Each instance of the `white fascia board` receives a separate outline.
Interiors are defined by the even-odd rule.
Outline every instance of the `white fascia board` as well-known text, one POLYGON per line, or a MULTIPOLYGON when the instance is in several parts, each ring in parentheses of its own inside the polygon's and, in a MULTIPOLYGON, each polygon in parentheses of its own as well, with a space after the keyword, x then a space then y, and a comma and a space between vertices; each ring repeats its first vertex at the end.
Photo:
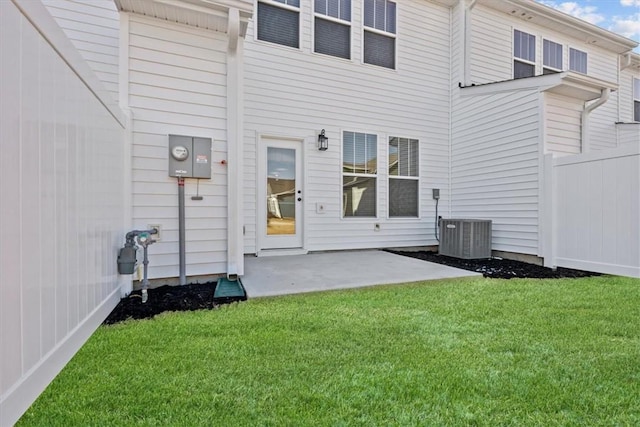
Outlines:
POLYGON ((584 100, 589 101, 600 97, 602 90, 607 89, 614 91, 618 89, 618 84, 573 72, 558 73, 485 84, 461 88, 461 97, 485 95, 489 95, 504 92, 509 92, 525 90, 537 90, 541 92, 549 92, 584 100))

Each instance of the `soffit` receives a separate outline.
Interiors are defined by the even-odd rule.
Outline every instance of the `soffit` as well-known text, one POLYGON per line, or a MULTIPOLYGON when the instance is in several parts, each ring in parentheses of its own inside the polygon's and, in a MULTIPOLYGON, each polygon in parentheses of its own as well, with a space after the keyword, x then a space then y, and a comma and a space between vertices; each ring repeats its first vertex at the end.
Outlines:
POLYGON ((228 29, 228 9, 233 8, 239 9, 241 21, 241 34, 245 35, 247 22, 253 12, 253 2, 245 0, 221 0, 217 1, 205 0, 114 0, 118 10, 151 17, 163 20, 219 32, 226 33, 228 29))
POLYGON ((524 21, 540 25, 554 31, 582 41, 588 44, 598 46, 617 53, 625 53, 639 46, 637 42, 552 8, 532 0, 478 0, 478 3, 495 10, 500 11, 524 21))

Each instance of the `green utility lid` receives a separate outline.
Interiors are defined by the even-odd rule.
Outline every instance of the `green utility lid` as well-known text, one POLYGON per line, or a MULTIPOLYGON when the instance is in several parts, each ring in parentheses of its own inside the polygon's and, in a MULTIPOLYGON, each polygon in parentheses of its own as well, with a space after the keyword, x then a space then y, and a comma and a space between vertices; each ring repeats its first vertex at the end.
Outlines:
POLYGON ((214 303, 226 303, 238 301, 243 301, 247 299, 246 292, 241 282, 240 278, 233 280, 225 278, 219 278, 214 293, 214 298, 213 296, 214 303))

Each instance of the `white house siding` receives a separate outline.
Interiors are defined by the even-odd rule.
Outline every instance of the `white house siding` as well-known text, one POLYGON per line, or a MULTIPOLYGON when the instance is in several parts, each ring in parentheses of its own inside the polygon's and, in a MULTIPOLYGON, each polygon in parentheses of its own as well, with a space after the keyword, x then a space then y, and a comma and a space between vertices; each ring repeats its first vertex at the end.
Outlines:
POLYGON ((552 152, 561 155, 576 154, 581 152, 581 116, 584 106, 584 101, 572 98, 546 93, 544 95, 546 103, 545 108, 545 145, 544 152, 548 153, 552 152))
POLYGON ((256 253, 256 213, 257 205, 256 184, 257 134, 305 139, 305 167, 306 181, 304 205, 306 250, 319 250, 436 244, 433 228, 435 204, 431 197, 431 188, 443 188, 441 208, 448 209, 447 187, 449 122, 449 29, 450 9, 423 1, 397 1, 397 70, 390 70, 362 63, 362 1, 352 1, 352 60, 346 60, 313 53, 311 0, 301 0, 301 49, 288 48, 255 40, 254 23, 249 27, 245 49, 245 231, 245 253, 256 253), (378 218, 342 218, 341 131, 378 133, 378 218), (387 213, 387 152, 388 135, 420 139, 420 219, 389 219, 387 213), (315 147, 318 132, 324 128, 329 139, 329 150, 320 153, 315 147), (317 214, 315 205, 319 202, 325 203, 325 213, 317 214), (373 230, 376 223, 380 224, 380 231, 373 230))
POLYGON ((41 0, 57 22, 105 87, 112 95, 114 100, 118 101, 118 57, 119 35, 119 14, 113 0, 41 0))
POLYGON ((80 347, 118 302, 120 296, 116 263, 117 251, 122 242, 124 224, 123 205, 123 119, 114 106, 107 108, 109 94, 101 90, 95 77, 45 9, 38 2, 22 2, 29 20, 9 1, 0 1, 0 139, 3 143, 0 152, 0 380, 0 425, 12 425, 80 347), (34 24, 44 33, 47 40, 37 31, 34 24))
POLYGON ((177 179, 168 176, 168 134, 174 134, 213 138, 212 179, 199 181, 199 194, 205 198, 200 202, 189 198, 197 193, 197 179, 186 179, 186 274, 190 276, 222 273, 226 271, 227 201, 227 166, 221 163, 226 157, 226 35, 131 14, 129 21, 129 93, 128 102, 133 114, 133 225, 137 228, 145 228, 151 224, 161 225, 161 240, 150 247, 149 278, 177 277, 179 272, 178 239, 178 195, 177 179))
POLYGON ((569 48, 578 49, 588 53, 588 60, 587 75, 608 81, 615 81, 617 73, 617 55, 595 46, 588 44, 532 22, 513 17, 505 13, 493 10, 479 4, 472 10, 472 46, 471 59, 472 81, 476 83, 484 83, 513 79, 513 30, 516 29, 536 36, 536 75, 542 74, 543 45, 543 38, 563 45, 563 70, 569 70, 569 48))
POLYGON ((620 115, 618 121, 625 122, 633 122, 634 116, 633 91, 633 78, 640 79, 640 68, 630 68, 623 69, 620 73, 619 92, 619 107, 620 115))
POLYGON ((451 169, 451 217, 489 219, 493 220, 493 239, 492 246, 494 250, 537 255, 538 244, 539 169, 540 147, 540 93, 536 90, 523 90, 484 95, 466 96, 457 100, 453 122, 451 169))

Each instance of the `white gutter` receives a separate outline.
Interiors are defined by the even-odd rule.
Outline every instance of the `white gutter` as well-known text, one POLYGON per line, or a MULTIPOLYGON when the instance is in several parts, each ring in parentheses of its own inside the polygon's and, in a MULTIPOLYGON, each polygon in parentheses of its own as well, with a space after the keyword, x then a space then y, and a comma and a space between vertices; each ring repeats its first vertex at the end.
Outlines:
MULTIPOLYGON (((464 8, 463 35, 464 33, 463 56, 464 77, 463 82, 464 86, 468 86, 471 85, 471 54, 472 32, 472 17, 471 13, 476 4, 477 0, 472 0, 470 4, 464 8)), ((464 6, 465 0, 461 0, 464 6)))
POLYGON ((606 88, 601 91, 601 97, 593 103, 585 107, 582 113, 582 118, 581 122, 582 126, 581 139, 582 153, 586 153, 590 152, 589 118, 590 113, 608 101, 611 91, 612 90, 608 88, 606 88))
POLYGON ((242 223, 243 213, 243 149, 242 117, 243 107, 242 103, 243 95, 243 45, 240 33, 240 11, 236 8, 230 8, 228 12, 228 39, 227 62, 227 189, 228 216, 227 221, 227 278, 234 278, 244 274, 243 239, 243 227, 242 223))

